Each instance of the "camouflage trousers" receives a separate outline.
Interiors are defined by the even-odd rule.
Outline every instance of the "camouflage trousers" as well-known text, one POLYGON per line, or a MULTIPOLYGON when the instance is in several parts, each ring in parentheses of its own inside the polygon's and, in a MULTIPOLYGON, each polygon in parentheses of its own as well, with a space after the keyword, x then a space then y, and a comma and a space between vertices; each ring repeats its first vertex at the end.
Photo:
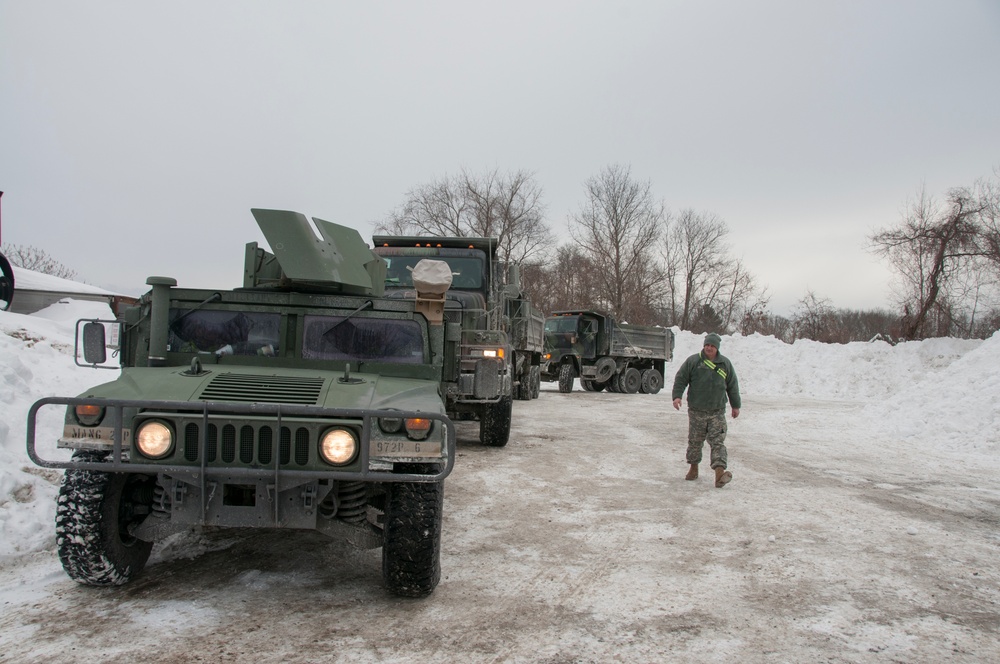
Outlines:
POLYGON ((727 424, 725 414, 725 409, 713 411, 698 410, 688 408, 689 420, 688 444, 686 456, 688 464, 699 464, 702 459, 703 444, 707 440, 710 447, 711 468, 722 467, 724 470, 727 466, 727 450, 724 444, 727 433, 727 424))

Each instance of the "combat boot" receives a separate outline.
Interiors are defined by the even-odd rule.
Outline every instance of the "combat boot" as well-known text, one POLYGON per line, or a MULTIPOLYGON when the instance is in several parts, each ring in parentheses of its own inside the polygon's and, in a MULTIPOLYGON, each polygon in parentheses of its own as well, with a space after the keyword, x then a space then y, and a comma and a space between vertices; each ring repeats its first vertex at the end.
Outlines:
POLYGON ((721 467, 716 467, 715 470, 716 479, 715 484, 716 488, 721 488, 723 487, 732 480, 732 473, 729 471, 721 467))
POLYGON ((690 468, 686 476, 685 475, 685 480, 694 480, 698 478, 698 464, 690 464, 690 468))

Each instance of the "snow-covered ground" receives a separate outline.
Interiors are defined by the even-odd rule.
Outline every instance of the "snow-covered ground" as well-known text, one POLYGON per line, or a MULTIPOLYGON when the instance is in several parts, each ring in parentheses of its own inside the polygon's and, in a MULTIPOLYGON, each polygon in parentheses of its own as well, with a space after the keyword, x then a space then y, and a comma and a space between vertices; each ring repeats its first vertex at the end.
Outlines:
MULTIPOLYGON (((0 661, 239 661, 253 654, 260 661, 720 661, 1000 661, 1000 580, 996 563, 1000 537, 1000 334, 986 340, 935 339, 892 346, 883 342, 828 345, 802 340, 790 346, 767 336, 724 336, 721 351, 735 362, 745 400, 741 417, 730 423, 730 464, 735 480, 724 489, 682 480, 686 417, 670 408, 669 386, 657 396, 557 391, 547 383, 538 401, 516 402, 511 443, 502 449, 480 447, 467 423, 460 423, 459 460, 447 486, 442 584, 430 598, 414 603, 379 593, 377 553, 358 553, 305 535, 305 548, 284 537, 189 536, 156 548, 149 568, 130 590, 80 588, 62 575, 54 549, 54 506, 60 474, 34 468, 25 454, 26 413, 33 401, 46 396, 72 396, 115 374, 75 366, 72 355, 75 319, 112 316, 106 304, 66 300, 34 315, 0 314, 0 661), (192 569, 210 570, 211 583, 192 569)), ((674 364, 700 349, 702 337, 679 331, 674 364)), ((60 421, 45 421, 38 437, 57 437, 60 421)))

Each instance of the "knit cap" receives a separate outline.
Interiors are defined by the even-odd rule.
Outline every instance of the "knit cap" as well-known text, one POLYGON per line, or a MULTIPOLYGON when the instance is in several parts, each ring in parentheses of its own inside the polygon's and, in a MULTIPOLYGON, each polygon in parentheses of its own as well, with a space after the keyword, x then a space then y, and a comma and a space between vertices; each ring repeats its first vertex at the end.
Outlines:
POLYGON ((721 336, 715 333, 711 333, 706 336, 704 341, 704 345, 711 345, 718 349, 720 348, 721 342, 721 336))

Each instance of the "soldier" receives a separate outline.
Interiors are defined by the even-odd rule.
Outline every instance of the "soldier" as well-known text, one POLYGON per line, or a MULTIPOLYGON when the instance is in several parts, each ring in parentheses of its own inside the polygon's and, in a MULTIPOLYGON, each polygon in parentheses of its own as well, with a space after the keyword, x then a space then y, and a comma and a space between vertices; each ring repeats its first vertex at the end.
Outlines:
POLYGON ((689 357, 677 372, 672 393, 674 409, 680 410, 683 392, 688 388, 689 424, 687 453, 686 457, 690 467, 685 480, 695 480, 698 476, 698 465, 702 458, 703 443, 707 440, 711 451, 711 466, 715 471, 715 486, 720 489, 732 480, 732 473, 727 470, 727 450, 724 444, 727 432, 725 409, 728 399, 733 419, 737 418, 740 411, 741 401, 736 373, 731 361, 719 353, 721 338, 718 334, 710 333, 705 337, 703 351, 689 357))

